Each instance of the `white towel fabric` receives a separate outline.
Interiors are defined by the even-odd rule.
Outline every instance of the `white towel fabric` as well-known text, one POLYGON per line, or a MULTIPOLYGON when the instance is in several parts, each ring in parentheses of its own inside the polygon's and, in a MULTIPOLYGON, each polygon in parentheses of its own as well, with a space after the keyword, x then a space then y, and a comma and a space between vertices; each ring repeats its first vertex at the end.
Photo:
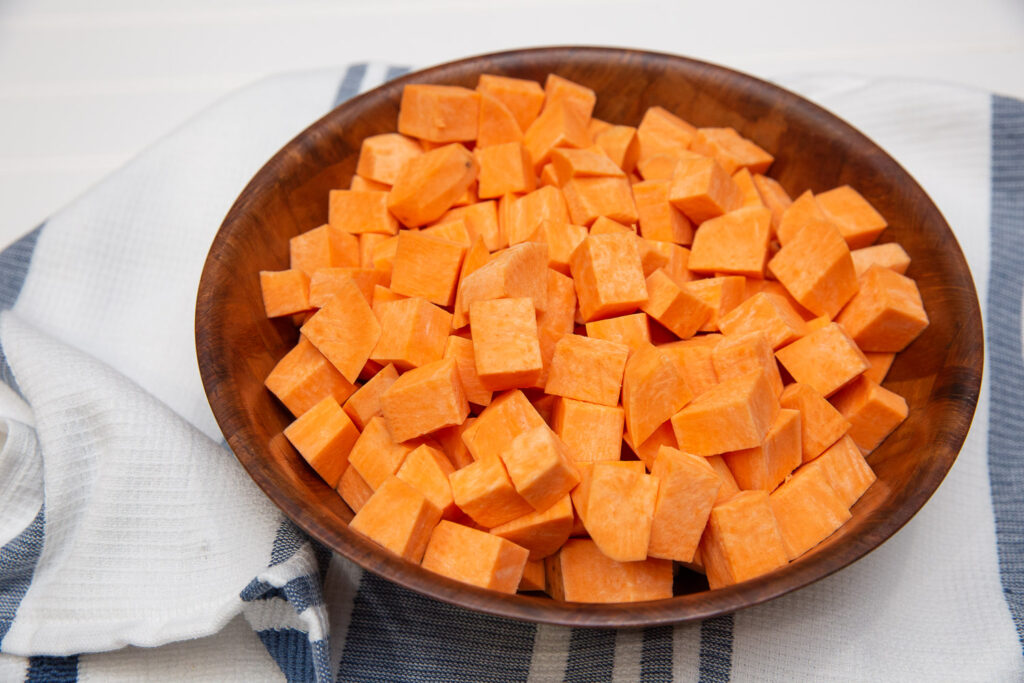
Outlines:
POLYGON ((226 211, 251 176, 281 145, 339 101, 404 71, 372 64, 271 78, 244 89, 197 116, 0 255, 0 366, 0 426, 7 435, 0 453, 0 680, 154 679, 193 680, 691 680, 1021 680, 1024 676, 1024 472, 1024 423, 1018 403, 989 396, 1011 396, 1024 382, 1019 346, 1024 242, 1024 177, 1024 103, 952 86, 829 75, 777 79, 844 117, 880 143, 922 183, 951 223, 970 263, 986 317, 989 351, 982 397, 966 446, 939 491, 902 531, 866 558, 824 581, 759 607, 699 624, 620 632, 538 626, 477 615, 409 593, 362 571, 307 540, 256 488, 222 441, 199 381, 193 342, 194 297, 207 249, 226 211))

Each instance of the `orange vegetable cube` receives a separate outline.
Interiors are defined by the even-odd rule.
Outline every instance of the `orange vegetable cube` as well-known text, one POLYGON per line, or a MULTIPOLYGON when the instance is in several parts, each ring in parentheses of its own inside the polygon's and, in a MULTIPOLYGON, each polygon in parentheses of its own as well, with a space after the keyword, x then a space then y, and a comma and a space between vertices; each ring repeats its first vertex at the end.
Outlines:
POLYGON ((346 468, 340 479, 336 490, 348 506, 356 513, 362 508, 372 495, 374 491, 357 472, 352 466, 346 468))
POLYGON ((453 302, 461 265, 467 249, 458 244, 426 235, 416 231, 402 231, 398 236, 398 242, 392 272, 390 289, 397 293, 412 297, 420 297, 441 306, 450 306, 453 302))
POLYGON ((659 451, 650 473, 659 480, 659 485, 647 554, 652 557, 683 562, 692 562, 710 513, 723 482, 704 458, 662 446, 659 451))
POLYGON ((386 272, 372 269, 354 268, 323 268, 316 271, 310 278, 310 289, 309 297, 311 306, 319 308, 324 306, 328 299, 345 290, 344 280, 350 280, 354 282, 368 304, 372 303, 373 290, 374 286, 384 286, 390 281, 386 272))
POLYGON ((723 128, 699 128, 689 148, 695 152, 712 157, 731 175, 740 169, 746 169, 752 173, 765 173, 774 160, 773 156, 751 141, 739 135, 735 129, 727 127, 723 128))
POLYGON ((419 563, 433 531, 441 519, 441 511, 435 506, 419 491, 396 477, 391 477, 380 486, 355 515, 349 525, 350 529, 372 540, 388 550, 412 562, 419 563))
POLYGON ((661 269, 653 271, 645 281, 649 299, 640 307, 644 312, 682 339, 690 338, 708 321, 713 312, 712 306, 689 290, 681 288, 661 269))
POLYGON ((462 423, 468 415, 469 408, 454 359, 448 358, 407 371, 381 395, 382 413, 395 441, 403 441, 432 432, 438 429, 462 423))
POLYGON ((791 559, 795 559, 827 538, 850 518, 851 514, 831 485, 822 468, 803 468, 770 495, 769 502, 776 519, 787 555, 791 559))
POLYGON ((869 369, 864 372, 862 376, 879 384, 883 382, 895 358, 895 354, 891 352, 864 352, 870 364, 869 369))
POLYGON ((402 168, 387 197, 386 208, 403 224, 410 227, 422 226, 437 220, 458 201, 477 177, 478 167, 475 157, 460 144, 450 144, 425 153, 408 161, 402 168))
POLYGON ((641 312, 632 314, 585 323, 586 332, 588 337, 599 339, 626 345, 630 347, 631 353, 651 345, 651 340, 647 314, 641 312))
POLYGON ((524 568, 523 575, 518 588, 518 592, 546 592, 546 579, 543 559, 537 560, 528 560, 524 568))
POLYGON ((637 129, 638 158, 642 160, 660 154, 666 154, 676 156, 687 151, 696 133, 697 129, 689 123, 659 106, 655 106, 647 109, 637 129))
POLYGON ((551 163, 555 177, 563 184, 573 178, 582 177, 618 177, 625 178, 625 174, 615 162, 601 151, 594 151, 594 148, 582 149, 566 149, 554 149, 551 154, 551 163))
POLYGON ((264 309, 267 317, 275 317, 293 314, 308 310, 312 307, 309 300, 309 277, 301 270, 292 269, 281 271, 260 271, 260 280, 264 309))
POLYGON ((537 315, 537 325, 539 330, 548 329, 555 333, 556 340, 563 334, 572 333, 574 326, 574 315, 576 307, 576 295, 572 279, 553 270, 548 269, 547 274, 548 287, 546 309, 537 315))
POLYGON ((397 133, 387 133, 364 138, 361 147, 356 172, 360 177, 393 186, 403 165, 409 160, 423 153, 423 149, 417 141, 397 133))
POLYGON ((454 467, 443 452, 425 444, 417 447, 407 454, 402 464, 397 471, 395 476, 419 491, 442 512, 442 519, 451 519, 459 512, 454 503, 448 476, 454 472, 454 467))
POLYGON ((544 85, 545 99, 545 109, 555 103, 567 101, 574 104, 585 116, 589 122, 596 100, 596 94, 592 89, 554 74, 548 74, 544 85))
POLYGON ((796 301, 816 315, 834 317, 857 291, 858 284, 849 250, 839 232, 826 224, 820 229, 804 229, 786 243, 771 259, 768 264, 769 270, 786 288, 796 301))
POLYGON ((672 417, 671 421, 680 450, 698 455, 713 455, 754 447, 761 444, 779 409, 778 399, 765 372, 758 372, 750 375, 722 382, 699 395, 672 417))
POLYGON ((475 460, 490 458, 500 459, 501 454, 518 434, 546 423, 520 390, 511 390, 495 396, 489 406, 482 411, 476 421, 471 427, 464 430, 462 437, 465 444, 475 460))
POLYGON ((487 74, 481 74, 478 80, 477 91, 491 95, 502 102, 514 116, 520 129, 525 131, 537 117, 544 104, 544 92, 538 83, 534 81, 487 74))
POLYGON ((924 308, 917 285, 913 280, 880 265, 874 265, 864 274, 858 291, 836 318, 862 350, 876 352, 899 352, 905 348, 927 327, 929 320, 924 308))
POLYGON ((482 385, 494 391, 529 386, 536 382, 542 369, 542 361, 533 302, 528 298, 475 301, 470 304, 470 322, 473 332, 473 348, 477 375, 482 385))
POLYGON ((543 311, 547 306, 548 272, 547 264, 548 260, 546 244, 527 242, 510 247, 498 253, 487 263, 465 277, 459 288, 462 310, 468 314, 470 307, 474 302, 505 298, 530 298, 536 310, 543 311))
POLYGON ((695 396, 700 394, 718 383, 718 379, 712 359, 712 352, 714 347, 722 337, 721 335, 704 335, 685 340, 661 345, 660 348, 671 355, 673 359, 684 375, 695 396))
POLYGON ((766 208, 753 181, 753 176, 747 168, 742 168, 733 173, 732 177, 740 191, 742 198, 741 205, 744 207, 759 207, 766 208))
POLYGON ((782 211, 776 231, 779 242, 784 245, 795 237, 802 229, 809 228, 813 232, 836 227, 821 209, 813 193, 808 190, 803 193, 782 211))
POLYGON ((763 291, 755 294, 738 305, 719 320, 719 326, 724 333, 730 336, 740 336, 757 331, 762 331, 773 349, 779 348, 799 338, 804 331, 804 321, 786 298, 780 295, 763 291))
POLYGON ((580 482, 580 476, 569 454, 568 448, 550 428, 545 425, 526 430, 515 437, 502 455, 503 462, 517 492, 538 511, 545 511, 570 492, 580 482))
POLYGON ((351 395, 342 407, 352 420, 356 427, 363 430, 370 419, 381 414, 380 395, 398 379, 398 372, 391 363, 383 368, 351 395))
POLYGON ((683 283, 682 288, 711 306, 711 315, 701 327, 700 331, 718 331, 720 327, 719 321, 743 301, 743 297, 745 282, 743 276, 719 276, 692 280, 683 283))
POLYGON ((661 425, 667 421, 693 398, 694 394, 681 368, 670 353, 661 348, 650 346, 632 354, 625 366, 622 395, 626 426, 632 442, 642 444, 661 425))
POLYGON ((472 141, 477 138, 478 126, 479 96, 477 92, 462 87, 426 84, 410 84, 403 88, 397 126, 399 133, 435 143, 443 143, 472 141))
POLYGON ((505 226, 506 236, 510 245, 516 245, 523 242, 534 240, 544 223, 559 225, 569 223, 569 211, 562 191, 556 187, 546 186, 532 192, 514 201, 508 213, 508 221, 505 226))
POLYGON ((494 200, 482 201, 466 206, 452 208, 441 217, 440 221, 444 222, 462 220, 465 224, 471 236, 471 242, 477 238, 481 238, 489 251, 493 251, 505 246, 502 242, 498 221, 497 204, 494 200))
POLYGON ((611 406, 617 405, 625 366, 629 353, 629 348, 621 344, 575 335, 565 335, 556 343, 545 391, 550 394, 611 406))
POLYGON ((476 142, 477 149, 513 142, 521 142, 523 135, 514 115, 500 100, 485 92, 480 92, 478 127, 478 132, 476 142))
POLYGON ((852 250, 851 255, 857 277, 861 278, 872 265, 878 265, 892 270, 901 275, 905 273, 910 264, 910 257, 900 244, 893 242, 889 242, 852 250))
MULTIPOLYGON (((740 488, 722 455, 713 455, 705 458, 705 460, 717 474, 722 484, 715 501, 715 505, 721 504, 740 492, 740 488)), ((696 556, 699 556, 700 552, 699 547, 696 556)))
POLYGON ((740 488, 744 490, 753 490, 757 489, 771 492, 802 463, 801 434, 801 420, 799 411, 787 409, 780 409, 761 445, 748 449, 722 454, 724 459, 740 488))
POLYGON ((672 597, 673 570, 671 561, 658 559, 647 559, 636 562, 618 562, 606 556, 593 541, 586 539, 570 539, 559 552, 545 560, 548 590, 555 599, 567 602, 600 603, 638 602, 672 597))
POLYGON ((645 239, 676 243, 682 245, 688 245, 692 243, 694 235, 694 229, 692 224, 683 213, 669 202, 670 179, 663 180, 649 180, 634 184, 632 188, 638 216, 639 232, 645 239))
MULTIPOLYGON (((635 228, 623 224, 605 216, 598 216, 590 227, 589 235, 618 234, 623 234, 636 235, 635 228)), ((639 251, 639 242, 637 242, 637 247, 639 251)))
POLYGON ((551 151, 557 147, 585 148, 593 144, 587 125, 590 116, 581 108, 562 99, 546 104, 541 113, 524 132, 524 143, 530 155, 536 172, 550 160, 551 151))
POLYGON ((423 557, 422 566, 434 572, 465 583, 509 594, 515 593, 522 579, 529 551, 512 542, 473 528, 445 520, 435 527, 423 557))
POLYGON ((461 329, 469 323, 468 308, 464 309, 462 300, 463 296, 462 286, 464 281, 468 276, 488 263, 490 259, 490 254, 482 237, 478 236, 465 254, 460 271, 453 308, 452 321, 452 329, 461 329))
POLYGON ((320 268, 341 267, 359 267, 358 238, 351 234, 330 230, 330 226, 326 224, 291 238, 289 242, 290 268, 300 270, 311 276, 320 268))
POLYGON ((374 416, 366 425, 353 446, 349 456, 349 463, 372 490, 376 490, 392 475, 398 471, 409 452, 413 451, 413 446, 394 441, 385 419, 381 416, 374 416))
POLYGON ((855 189, 845 185, 817 195, 818 204, 827 217, 836 225, 839 231, 853 250, 871 245, 888 225, 885 220, 855 189))
POLYGON ((619 562, 640 561, 646 559, 658 490, 658 480, 643 472, 638 472, 614 462, 600 461, 589 464, 584 476, 588 479, 588 491, 580 515, 590 536, 606 556, 619 562))
POLYGON ((299 343, 281 359, 267 377, 264 384, 285 406, 296 418, 330 395, 339 403, 344 401, 356 390, 355 385, 347 380, 316 348, 306 337, 300 335, 299 343))
POLYGON ((404 231, 453 243, 467 249, 473 244, 473 237, 466 223, 462 219, 446 220, 442 217, 439 221, 428 227, 413 231, 404 231))
POLYGON ((740 208, 742 199, 739 188, 728 173, 712 158, 684 158, 679 161, 672 176, 669 192, 669 202, 681 211, 694 223, 699 224, 707 220, 740 208))
POLYGON ((397 235, 388 235, 377 233, 363 233, 357 236, 360 252, 360 267, 378 269, 390 273, 391 265, 397 245, 397 235))
MULTIPOLYGON (((569 223, 563 223, 546 219, 541 222, 539 233, 548 246, 549 256, 548 266, 553 270, 565 275, 570 275, 570 258, 572 253, 588 235, 587 228, 569 223)), ((573 289, 571 280, 569 280, 570 289, 573 289)), ((575 303, 575 292, 572 297, 575 303)))
POLYGON ((536 186, 536 178, 529 152, 520 141, 511 141, 477 149, 475 155, 480 166, 478 194, 481 199, 496 198, 508 193, 523 193, 532 192, 536 186))
POLYGON ((355 382, 381 336, 381 326, 363 295, 351 278, 342 281, 334 295, 302 326, 301 331, 349 382, 355 382))
POLYGON ((307 462, 330 487, 336 487, 348 463, 348 456, 359 434, 357 428, 342 410, 333 396, 327 396, 285 428, 284 433, 286 437, 307 462))
POLYGON ((398 370, 406 370, 424 365, 442 358, 445 344, 451 328, 452 315, 422 298, 412 297, 388 302, 382 302, 377 309, 381 331, 380 338, 370 355, 371 360, 381 364, 393 363, 398 370))
POLYGON ((850 422, 837 410, 816 390, 808 385, 797 382, 786 386, 780 397, 780 405, 785 409, 799 410, 801 417, 800 423, 802 456, 803 463, 811 461, 845 434, 850 429, 850 422))
POLYGON ((386 192, 390 190, 390 184, 379 182, 365 178, 355 173, 352 178, 348 189, 362 191, 382 191, 386 192))
POLYGON ((778 350, 775 356, 797 382, 808 384, 826 398, 866 370, 870 365, 866 358, 842 326, 835 323, 830 323, 778 350))
POLYGON ((570 269, 574 280, 581 313, 585 322, 633 312, 648 299, 642 265, 635 237, 630 234, 589 235, 570 256, 570 269))
POLYGON ((713 508, 700 547, 701 558, 704 563, 710 588, 713 590, 760 576, 786 564, 788 559, 780 532, 769 502, 769 494, 763 491, 743 491, 713 508))
POLYGON ((616 125, 612 125, 593 134, 594 144, 602 149, 623 172, 630 173, 635 167, 639 151, 639 147, 636 138, 636 129, 630 126, 616 125))
POLYGON ((679 162, 685 159, 696 159, 705 158, 700 155, 691 152, 681 151, 672 154, 664 153, 642 158, 638 161, 636 170, 645 181, 671 181, 679 162))
POLYGON ((637 222, 638 214, 629 182, 623 177, 575 177, 565 183, 562 187, 572 222, 581 225, 589 226, 599 217, 604 216, 619 222, 631 224, 637 222))
POLYGON ((568 540, 573 524, 574 517, 572 504, 569 495, 565 495, 554 504, 542 511, 535 511, 491 529, 490 533, 503 538, 527 549, 531 560, 538 560, 553 554, 568 540))
POLYGON ((847 435, 841 438, 817 458, 803 466, 801 470, 821 468, 844 505, 849 508, 862 496, 876 479, 876 476, 863 456, 861 451, 851 437, 847 435))
POLYGON ((652 468, 660 448, 665 447, 677 449, 678 444, 670 421, 666 421, 656 429, 650 437, 640 444, 634 443, 627 431, 622 437, 623 442, 637 457, 649 472, 652 468))
POLYGON ((473 425, 477 418, 469 416, 462 424, 438 430, 430 436, 440 445, 455 469, 460 469, 473 462, 474 458, 463 441, 463 433, 473 425))
POLYGON ((744 207, 705 221, 695 235, 687 266, 693 272, 734 274, 754 278, 762 278, 767 257, 770 234, 770 211, 762 207, 744 207))
POLYGON ((773 236, 777 231, 784 211, 791 205, 792 201, 785 189, 775 180, 761 174, 754 174, 752 178, 754 185, 758 192, 762 202, 772 213, 772 226, 773 236))
POLYGON ((553 430, 569 449, 569 455, 574 462, 586 462, 606 460, 616 460, 620 458, 624 419, 623 407, 617 406, 608 406, 562 397, 555 397, 550 423, 553 430))
POLYGON ((494 528, 530 513, 535 509, 524 499, 517 492, 500 457, 480 457, 474 462, 452 473, 449 478, 454 498, 458 507, 476 522, 486 528, 494 528))
POLYGON ((871 452, 897 427, 905 420, 908 414, 908 405, 904 398, 868 379, 860 376, 832 397, 832 404, 850 423, 849 435, 863 452, 871 452))
POLYGON ((397 233, 398 224, 395 218, 389 211, 389 193, 381 191, 340 190, 330 190, 328 222, 331 230, 351 234, 374 233, 392 235, 397 233))
POLYGON ((492 391, 484 386, 477 372, 473 340, 452 335, 448 337, 444 353, 444 358, 454 358, 456 362, 460 379, 468 401, 474 405, 486 406, 491 402, 492 391))
POLYGON ((726 336, 713 349, 712 358, 719 381, 725 381, 759 371, 765 373, 776 395, 780 395, 783 389, 782 381, 771 345, 763 332, 759 331, 736 337, 726 336))

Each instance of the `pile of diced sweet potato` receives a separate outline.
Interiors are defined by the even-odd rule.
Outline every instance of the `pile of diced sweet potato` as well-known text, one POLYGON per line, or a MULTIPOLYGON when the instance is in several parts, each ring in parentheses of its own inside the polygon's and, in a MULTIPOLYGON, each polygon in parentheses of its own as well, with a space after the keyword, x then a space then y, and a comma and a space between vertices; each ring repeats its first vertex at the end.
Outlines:
POLYGON ((738 583, 780 567, 826 539, 850 517, 850 508, 876 478, 865 458, 908 414, 905 400, 880 385, 894 357, 929 323, 915 282, 904 276, 910 258, 897 243, 874 244, 887 222, 848 185, 794 199, 767 174, 773 155, 728 128, 697 128, 662 108, 651 107, 636 128, 593 119, 594 91, 552 74, 544 84, 485 74, 475 89, 432 85, 405 86, 396 132, 365 139, 351 187, 329 193, 329 223, 291 238, 289 270, 260 273, 267 316, 291 316, 301 332, 298 344, 274 367, 265 384, 296 418, 284 433, 309 464, 355 511, 350 528, 414 563, 464 582, 505 592, 542 591, 568 602, 620 602, 670 597, 675 563, 706 573, 711 589, 738 583))

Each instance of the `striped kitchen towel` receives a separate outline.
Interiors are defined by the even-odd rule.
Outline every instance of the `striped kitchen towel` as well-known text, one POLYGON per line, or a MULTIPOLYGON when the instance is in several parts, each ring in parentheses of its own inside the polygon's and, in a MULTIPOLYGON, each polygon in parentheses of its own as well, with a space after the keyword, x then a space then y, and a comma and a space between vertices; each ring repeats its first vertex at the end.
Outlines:
POLYGON ((1024 284, 1024 102, 939 84, 826 76, 777 79, 850 120, 898 158, 934 198, 957 234, 975 276, 987 327, 987 367, 975 422, 959 458, 938 492, 906 527, 872 554, 826 580, 761 606, 696 624, 622 631, 559 628, 492 618, 436 602, 369 575, 311 541, 266 500, 226 448, 207 405, 198 374, 192 337, 195 294, 206 251, 223 216, 253 173, 289 138, 340 101, 405 71, 400 68, 369 64, 267 79, 228 97, 183 126, 0 254, 0 427, 5 435, 0 453, 0 680, 154 679, 165 680, 471 681, 734 680, 1023 680, 1024 676, 1024 365, 1021 353, 1021 313, 1024 284))

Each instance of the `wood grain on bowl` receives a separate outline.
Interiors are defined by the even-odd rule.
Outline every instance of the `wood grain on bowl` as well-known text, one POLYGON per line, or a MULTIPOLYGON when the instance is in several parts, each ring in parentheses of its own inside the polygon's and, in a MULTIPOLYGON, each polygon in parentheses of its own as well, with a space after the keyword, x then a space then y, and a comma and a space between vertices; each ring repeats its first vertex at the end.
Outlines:
POLYGON ((771 84, 723 68, 676 56, 615 49, 581 47, 526 50, 471 58, 412 74, 344 103, 292 140, 257 173, 228 213, 212 245, 199 287, 196 315, 196 343, 202 378, 214 413, 231 448, 259 486, 296 523, 314 537, 365 568, 403 586, 444 601, 498 615, 558 624, 609 627, 654 625, 705 618, 763 602, 820 579, 864 556, 905 524, 939 486, 963 443, 977 402, 983 359, 981 318, 973 282, 957 242, 941 214, 918 184, 878 146, 834 115, 771 84), (258 272, 288 268, 288 238, 326 222, 329 190, 349 186, 363 137, 394 131, 404 84, 435 83, 474 87, 481 72, 542 81, 551 72, 593 88, 597 94, 596 118, 635 126, 647 108, 658 105, 699 126, 731 126, 776 157, 769 173, 794 195, 806 189, 818 192, 845 184, 853 185, 890 223, 881 241, 898 241, 912 257, 908 275, 917 281, 931 324, 894 362, 885 385, 907 398, 910 416, 868 459, 879 479, 852 508, 852 520, 802 558, 758 579, 712 591, 690 572, 680 572, 672 599, 621 605, 570 604, 534 595, 506 595, 461 584, 404 561, 348 529, 352 514, 341 498, 314 473, 281 434, 292 417, 263 386, 264 377, 297 340, 294 326, 265 317, 258 272))

